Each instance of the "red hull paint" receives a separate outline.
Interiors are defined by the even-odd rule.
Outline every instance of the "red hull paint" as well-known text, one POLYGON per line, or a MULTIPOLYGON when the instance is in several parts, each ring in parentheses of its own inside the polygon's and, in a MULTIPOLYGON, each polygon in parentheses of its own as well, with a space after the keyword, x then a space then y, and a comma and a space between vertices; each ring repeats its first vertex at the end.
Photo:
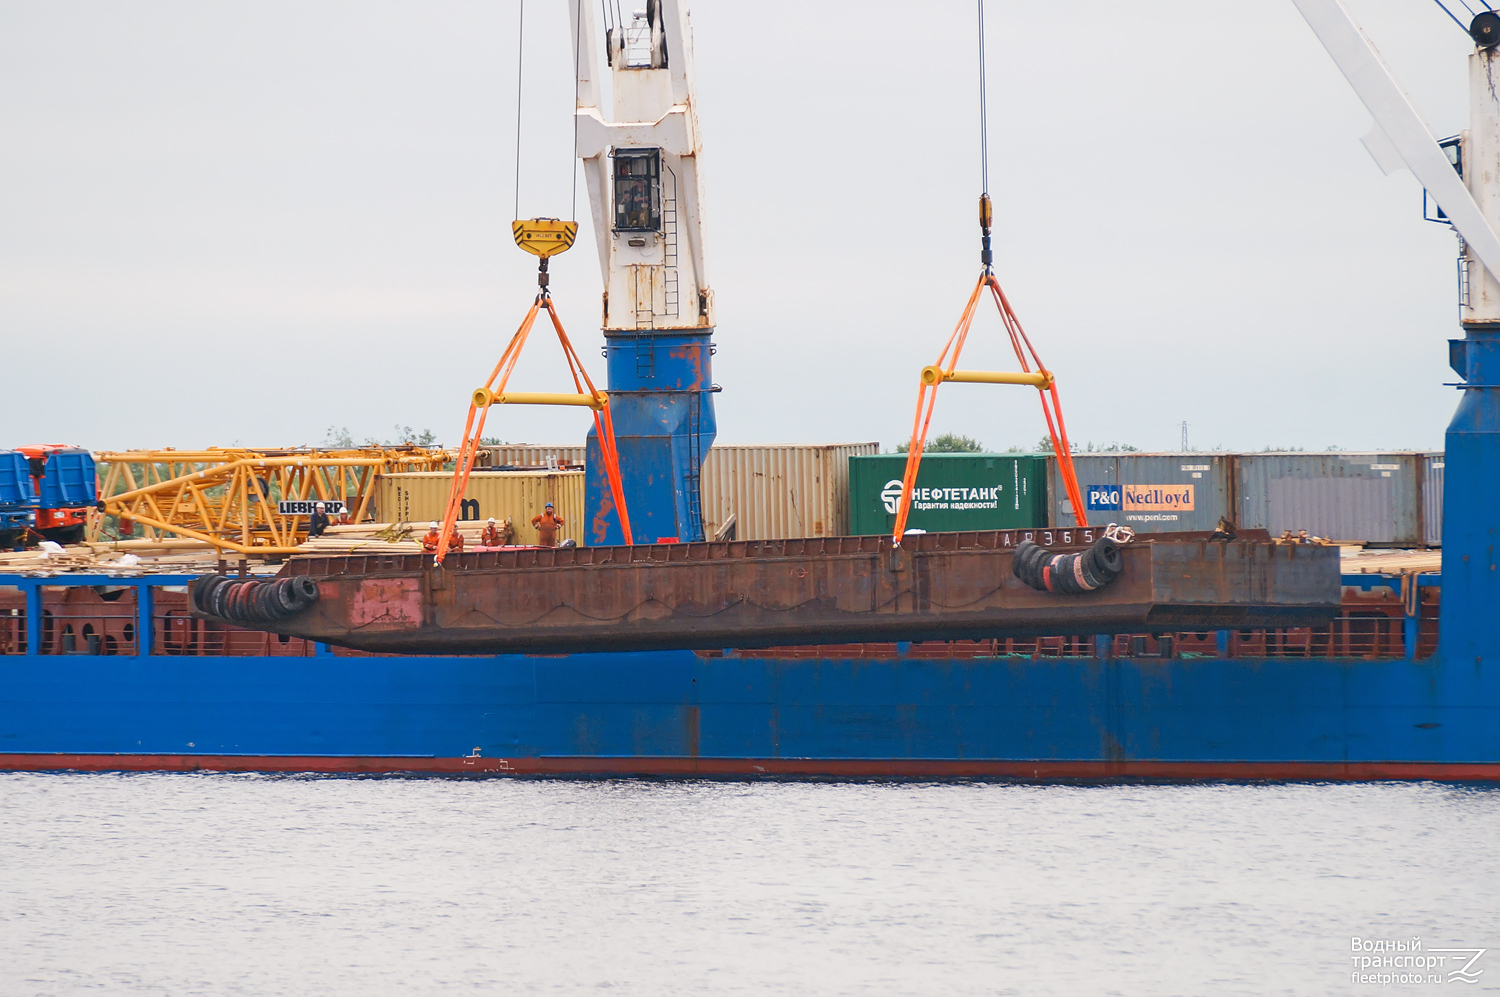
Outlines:
POLYGON ((1500 781, 1500 763, 1354 762, 1346 763, 1292 762, 933 760, 889 759, 749 759, 669 757, 551 757, 543 758, 278 756, 36 753, 0 755, 0 771, 189 771, 378 774, 411 773, 540 776, 757 778, 763 776, 908 779, 990 778, 1044 781, 1168 780, 1375 781, 1500 781))

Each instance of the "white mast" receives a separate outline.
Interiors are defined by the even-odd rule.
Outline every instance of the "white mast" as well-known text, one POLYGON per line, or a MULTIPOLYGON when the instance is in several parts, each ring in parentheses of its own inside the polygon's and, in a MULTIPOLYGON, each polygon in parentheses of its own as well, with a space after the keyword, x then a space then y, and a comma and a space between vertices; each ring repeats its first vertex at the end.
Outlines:
POLYGON ((569 0, 577 65, 578 156, 583 160, 605 291, 604 330, 710 330, 714 324, 712 293, 707 281, 703 243, 702 188, 698 162, 701 148, 696 115, 690 21, 678 0, 649 0, 646 9, 633 11, 628 21, 609 27, 603 55, 612 75, 613 104, 608 120, 601 111, 597 69, 600 48, 590 6, 582 0, 569 0))

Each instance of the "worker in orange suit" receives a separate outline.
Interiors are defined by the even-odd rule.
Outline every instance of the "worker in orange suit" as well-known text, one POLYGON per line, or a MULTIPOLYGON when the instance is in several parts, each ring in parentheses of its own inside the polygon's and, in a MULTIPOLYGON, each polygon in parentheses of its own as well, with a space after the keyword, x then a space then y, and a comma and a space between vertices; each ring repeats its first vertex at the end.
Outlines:
POLYGON ((462 552, 464 548, 464 539, 456 523, 455 523, 449 536, 448 549, 454 552, 462 552))
POLYGON ((480 546, 493 547, 502 545, 502 539, 498 530, 496 520, 493 517, 489 518, 486 526, 482 532, 480 538, 480 546))
POLYGON ((553 503, 547 502, 544 507, 544 512, 532 518, 532 525, 538 530, 539 538, 538 542, 540 546, 553 547, 557 545, 557 530, 564 525, 564 520, 555 514, 553 503))
POLYGON ((435 552, 439 546, 441 535, 438 522, 434 521, 430 523, 430 529, 422 541, 423 550, 429 552, 435 552))

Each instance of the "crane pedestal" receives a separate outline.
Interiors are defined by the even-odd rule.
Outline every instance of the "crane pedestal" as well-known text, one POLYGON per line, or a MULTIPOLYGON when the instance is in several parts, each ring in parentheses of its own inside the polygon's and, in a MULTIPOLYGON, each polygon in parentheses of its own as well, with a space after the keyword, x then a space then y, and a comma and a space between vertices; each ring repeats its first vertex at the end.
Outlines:
MULTIPOLYGON (((713 329, 605 331, 609 397, 625 497, 636 543, 650 543, 663 539, 691 542, 705 540, 701 494, 701 465, 716 435, 711 365, 713 329)), ((591 430, 588 439, 585 542, 589 546, 618 545, 625 542, 603 471, 597 434, 591 430)))

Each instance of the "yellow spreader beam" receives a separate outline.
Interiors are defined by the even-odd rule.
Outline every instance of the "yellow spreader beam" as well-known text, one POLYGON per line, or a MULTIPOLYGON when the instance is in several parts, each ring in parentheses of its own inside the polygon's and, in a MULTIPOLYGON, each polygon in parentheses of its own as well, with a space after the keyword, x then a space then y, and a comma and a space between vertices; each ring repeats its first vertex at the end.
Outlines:
POLYGON ((507 391, 499 395, 486 388, 478 388, 473 392, 472 401, 476 408, 485 408, 497 404, 555 405, 588 407, 597 410, 602 409, 608 405, 607 392, 600 391, 597 398, 587 393, 517 392, 507 391))
POLYGON ((922 369, 920 376, 921 383, 925 385, 935 385, 941 382, 1008 384, 1032 386, 1041 389, 1051 388, 1054 378, 1050 371, 1043 370, 1036 372, 1002 372, 957 370, 948 372, 937 366, 927 366, 922 369))

